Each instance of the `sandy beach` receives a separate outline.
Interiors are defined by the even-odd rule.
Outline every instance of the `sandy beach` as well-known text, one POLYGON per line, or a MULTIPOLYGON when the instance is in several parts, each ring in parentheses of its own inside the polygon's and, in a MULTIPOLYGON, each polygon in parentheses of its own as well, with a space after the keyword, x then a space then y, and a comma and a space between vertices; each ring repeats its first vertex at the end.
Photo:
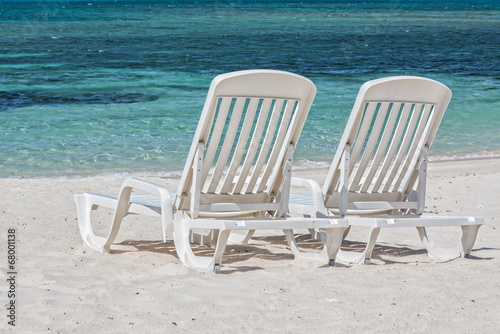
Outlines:
MULTIPOLYGON (((111 254, 103 254, 83 249, 77 223, 73 195, 81 192, 116 193, 124 179, 99 177, 76 179, 1 179, 0 239, 1 267, 4 279, 8 273, 7 252, 8 229, 16 229, 15 327, 8 325, 8 285, 3 278, 0 293, 2 304, 0 331, 31 333, 78 333, 83 332, 116 333, 305 333, 494 333, 500 327, 500 227, 499 220, 500 158, 430 163, 426 212, 447 215, 484 216, 485 224, 480 230, 470 259, 459 258, 451 261, 441 261, 427 257, 414 228, 382 230, 370 266, 336 264, 334 268, 314 262, 294 260, 282 233, 257 232, 248 245, 227 246, 221 274, 184 267, 177 258, 173 242, 161 243, 160 220, 144 217, 126 217, 111 254)), ((430 232, 435 242, 452 247, 459 239, 459 229, 441 228, 430 232)), ((345 247, 355 249, 365 242, 366 230, 353 230, 345 247)), ((149 176, 148 180, 175 191, 178 179, 149 176)), ((327 170, 298 170, 295 175, 310 177, 322 182, 327 170)), ((111 212, 104 210, 97 215, 103 232, 111 219, 111 212)))

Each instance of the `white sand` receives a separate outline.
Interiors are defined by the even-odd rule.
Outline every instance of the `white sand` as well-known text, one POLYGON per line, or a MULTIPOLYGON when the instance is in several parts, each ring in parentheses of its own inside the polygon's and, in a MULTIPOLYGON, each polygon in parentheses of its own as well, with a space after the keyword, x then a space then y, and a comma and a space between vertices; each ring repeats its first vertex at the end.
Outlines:
MULTIPOLYGON (((471 258, 441 261, 428 258, 419 241, 416 230, 408 228, 382 230, 370 266, 338 264, 333 268, 313 262, 294 260, 281 234, 272 235, 260 233, 246 246, 228 246, 220 276, 208 271, 186 268, 180 264, 172 242, 161 243, 160 221, 144 217, 127 217, 111 254, 101 254, 83 249, 78 229, 73 195, 80 192, 117 193, 123 178, 49 179, 1 179, 0 212, 0 266, 5 278, 7 270, 7 230, 15 227, 17 236, 16 329, 7 324, 8 286, 3 278, 0 287, 0 332, 8 330, 24 333, 121 333, 126 332, 149 333, 355 333, 363 332, 372 333, 495 333, 500 327, 500 195, 500 159, 453 162, 430 163, 429 170, 427 211, 448 215, 484 216, 486 224, 480 230, 471 258)), ((459 229, 449 228, 435 231, 434 236, 441 244, 450 245, 458 241, 459 229)), ((355 249, 365 240, 366 230, 353 230, 347 248, 355 249)), ((147 179, 175 191, 177 180, 151 177, 147 179)), ((103 229, 111 221, 111 212, 104 211, 97 215, 103 229)), ((326 170, 297 172, 322 181, 326 170)))

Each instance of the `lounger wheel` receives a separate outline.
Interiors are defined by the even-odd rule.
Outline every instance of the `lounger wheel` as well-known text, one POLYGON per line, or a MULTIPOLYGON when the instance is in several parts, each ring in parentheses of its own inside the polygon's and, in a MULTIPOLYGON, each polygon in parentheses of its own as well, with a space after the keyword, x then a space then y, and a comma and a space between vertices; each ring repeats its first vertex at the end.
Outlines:
POLYGON ((369 258, 365 258, 365 262, 364 260, 365 265, 370 265, 371 263, 370 259, 369 258))
POLYGON ((214 267, 214 273, 219 274, 220 272, 221 267, 220 264, 215 264, 214 267))
POLYGON ((335 265, 335 260, 334 259, 330 259, 329 262, 329 266, 330 266, 334 267, 335 265))

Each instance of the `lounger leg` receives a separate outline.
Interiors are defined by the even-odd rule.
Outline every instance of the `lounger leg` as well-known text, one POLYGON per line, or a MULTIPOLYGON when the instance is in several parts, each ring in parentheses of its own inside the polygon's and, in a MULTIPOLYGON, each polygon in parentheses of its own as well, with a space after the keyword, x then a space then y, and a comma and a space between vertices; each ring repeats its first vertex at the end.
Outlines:
POLYGON ((83 242, 85 248, 95 250, 104 253, 110 253, 110 246, 116 237, 122 221, 126 214, 123 210, 118 210, 116 211, 110 231, 106 238, 95 235, 92 229, 91 222, 91 214, 93 203, 90 203, 86 195, 82 194, 83 195, 75 195, 75 202, 77 206, 77 211, 79 227, 80 232, 83 242))
POLYGON ((328 255, 329 263, 330 266, 334 266, 343 238, 346 229, 336 228, 329 228, 325 229, 326 235, 326 240, 325 247, 327 251, 328 255))
POLYGON ((376 243, 376 240, 380 232, 380 228, 372 228, 370 232, 369 240, 364 253, 364 264, 370 264, 372 254, 374 247, 376 243))
POLYGON ((463 225, 461 226, 462 230, 462 236, 461 240, 463 251, 463 256, 467 258, 470 256, 471 251, 476 239, 478 231, 481 225, 463 225))
POLYGON ((184 265, 205 268, 211 268, 217 273, 219 274, 222 260, 222 256, 224 252, 229 238, 231 234, 231 230, 210 230, 206 235, 202 233, 192 233, 187 224, 182 222, 182 214, 178 213, 174 218, 174 239, 176 250, 180 260, 184 265), (197 256, 192 252, 190 242, 192 242, 211 247, 215 244, 215 251, 213 257, 214 258, 197 256))
POLYGON ((74 198, 77 208, 77 213, 79 228, 83 243, 84 248, 96 250, 104 253, 102 246, 105 242, 105 238, 99 237, 94 234, 91 226, 91 217, 92 205, 87 201, 87 197, 84 195, 75 195, 74 198))
POLYGON ((215 273, 219 273, 220 271, 221 264, 222 260, 222 256, 225 250, 229 236, 230 236, 231 232, 230 230, 221 230, 223 231, 219 231, 219 236, 217 242, 213 259, 214 266, 213 269, 215 273))
POLYGON ((320 239, 324 239, 322 252, 316 253, 311 253, 301 252, 298 248, 294 237, 293 230, 289 229, 284 231, 287 238, 288 244, 292 252, 296 258, 307 259, 312 259, 323 262, 328 262, 330 266, 334 266, 341 243, 343 238, 344 232, 344 228, 328 228, 321 231, 322 235, 321 235, 320 239))
POLYGON ((429 257, 445 260, 449 260, 454 259, 461 256, 462 250, 460 249, 449 249, 433 247, 430 243, 427 235, 425 227, 416 227, 417 229, 422 243, 426 249, 429 257))
POLYGON ((338 252, 337 258, 342 262, 348 263, 365 264, 370 264, 372 253, 378 236, 380 232, 380 227, 372 227, 370 231, 369 238, 364 251, 363 252, 345 251, 341 249, 338 252))
POLYGON ((220 271, 221 261, 231 230, 225 230, 219 231, 214 256, 212 257, 196 256, 191 249, 190 240, 190 233, 191 229, 189 225, 189 221, 183 219, 183 215, 182 212, 177 212, 174 216, 174 240, 176 251, 181 262, 186 266, 202 268, 212 268, 217 273, 220 271))
POLYGON ((178 212, 174 214, 174 242, 177 254, 181 262, 185 265, 190 267, 207 268, 213 268, 214 259, 210 257, 202 257, 194 255, 190 243, 190 232, 191 228, 188 226, 188 222, 183 220, 183 212, 178 212))
POLYGON ((322 262, 326 262, 329 260, 328 255, 327 248, 323 247, 322 251, 318 253, 309 253, 300 251, 297 246, 295 239, 294 234, 292 229, 285 229, 284 232, 286 236, 288 244, 292 252, 297 259, 312 259, 317 260, 322 262))

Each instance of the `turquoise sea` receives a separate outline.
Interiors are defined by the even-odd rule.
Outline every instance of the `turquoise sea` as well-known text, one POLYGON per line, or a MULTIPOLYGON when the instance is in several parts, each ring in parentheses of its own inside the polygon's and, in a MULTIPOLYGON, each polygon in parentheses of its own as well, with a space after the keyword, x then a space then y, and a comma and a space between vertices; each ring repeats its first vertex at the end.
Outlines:
POLYGON ((432 159, 498 156, 500 150, 500 3, 496 1, 404 1, 256 1, 138 1, 9 1, 1 0, 0 5, 0 177, 75 177, 95 175, 171 175, 179 172, 183 166, 210 82, 218 74, 242 69, 264 68, 291 71, 308 77, 318 86, 318 92, 296 152, 295 163, 298 167, 323 165, 332 159, 359 88, 366 80, 395 75, 418 75, 438 80, 451 88, 453 97, 431 151, 432 159))

